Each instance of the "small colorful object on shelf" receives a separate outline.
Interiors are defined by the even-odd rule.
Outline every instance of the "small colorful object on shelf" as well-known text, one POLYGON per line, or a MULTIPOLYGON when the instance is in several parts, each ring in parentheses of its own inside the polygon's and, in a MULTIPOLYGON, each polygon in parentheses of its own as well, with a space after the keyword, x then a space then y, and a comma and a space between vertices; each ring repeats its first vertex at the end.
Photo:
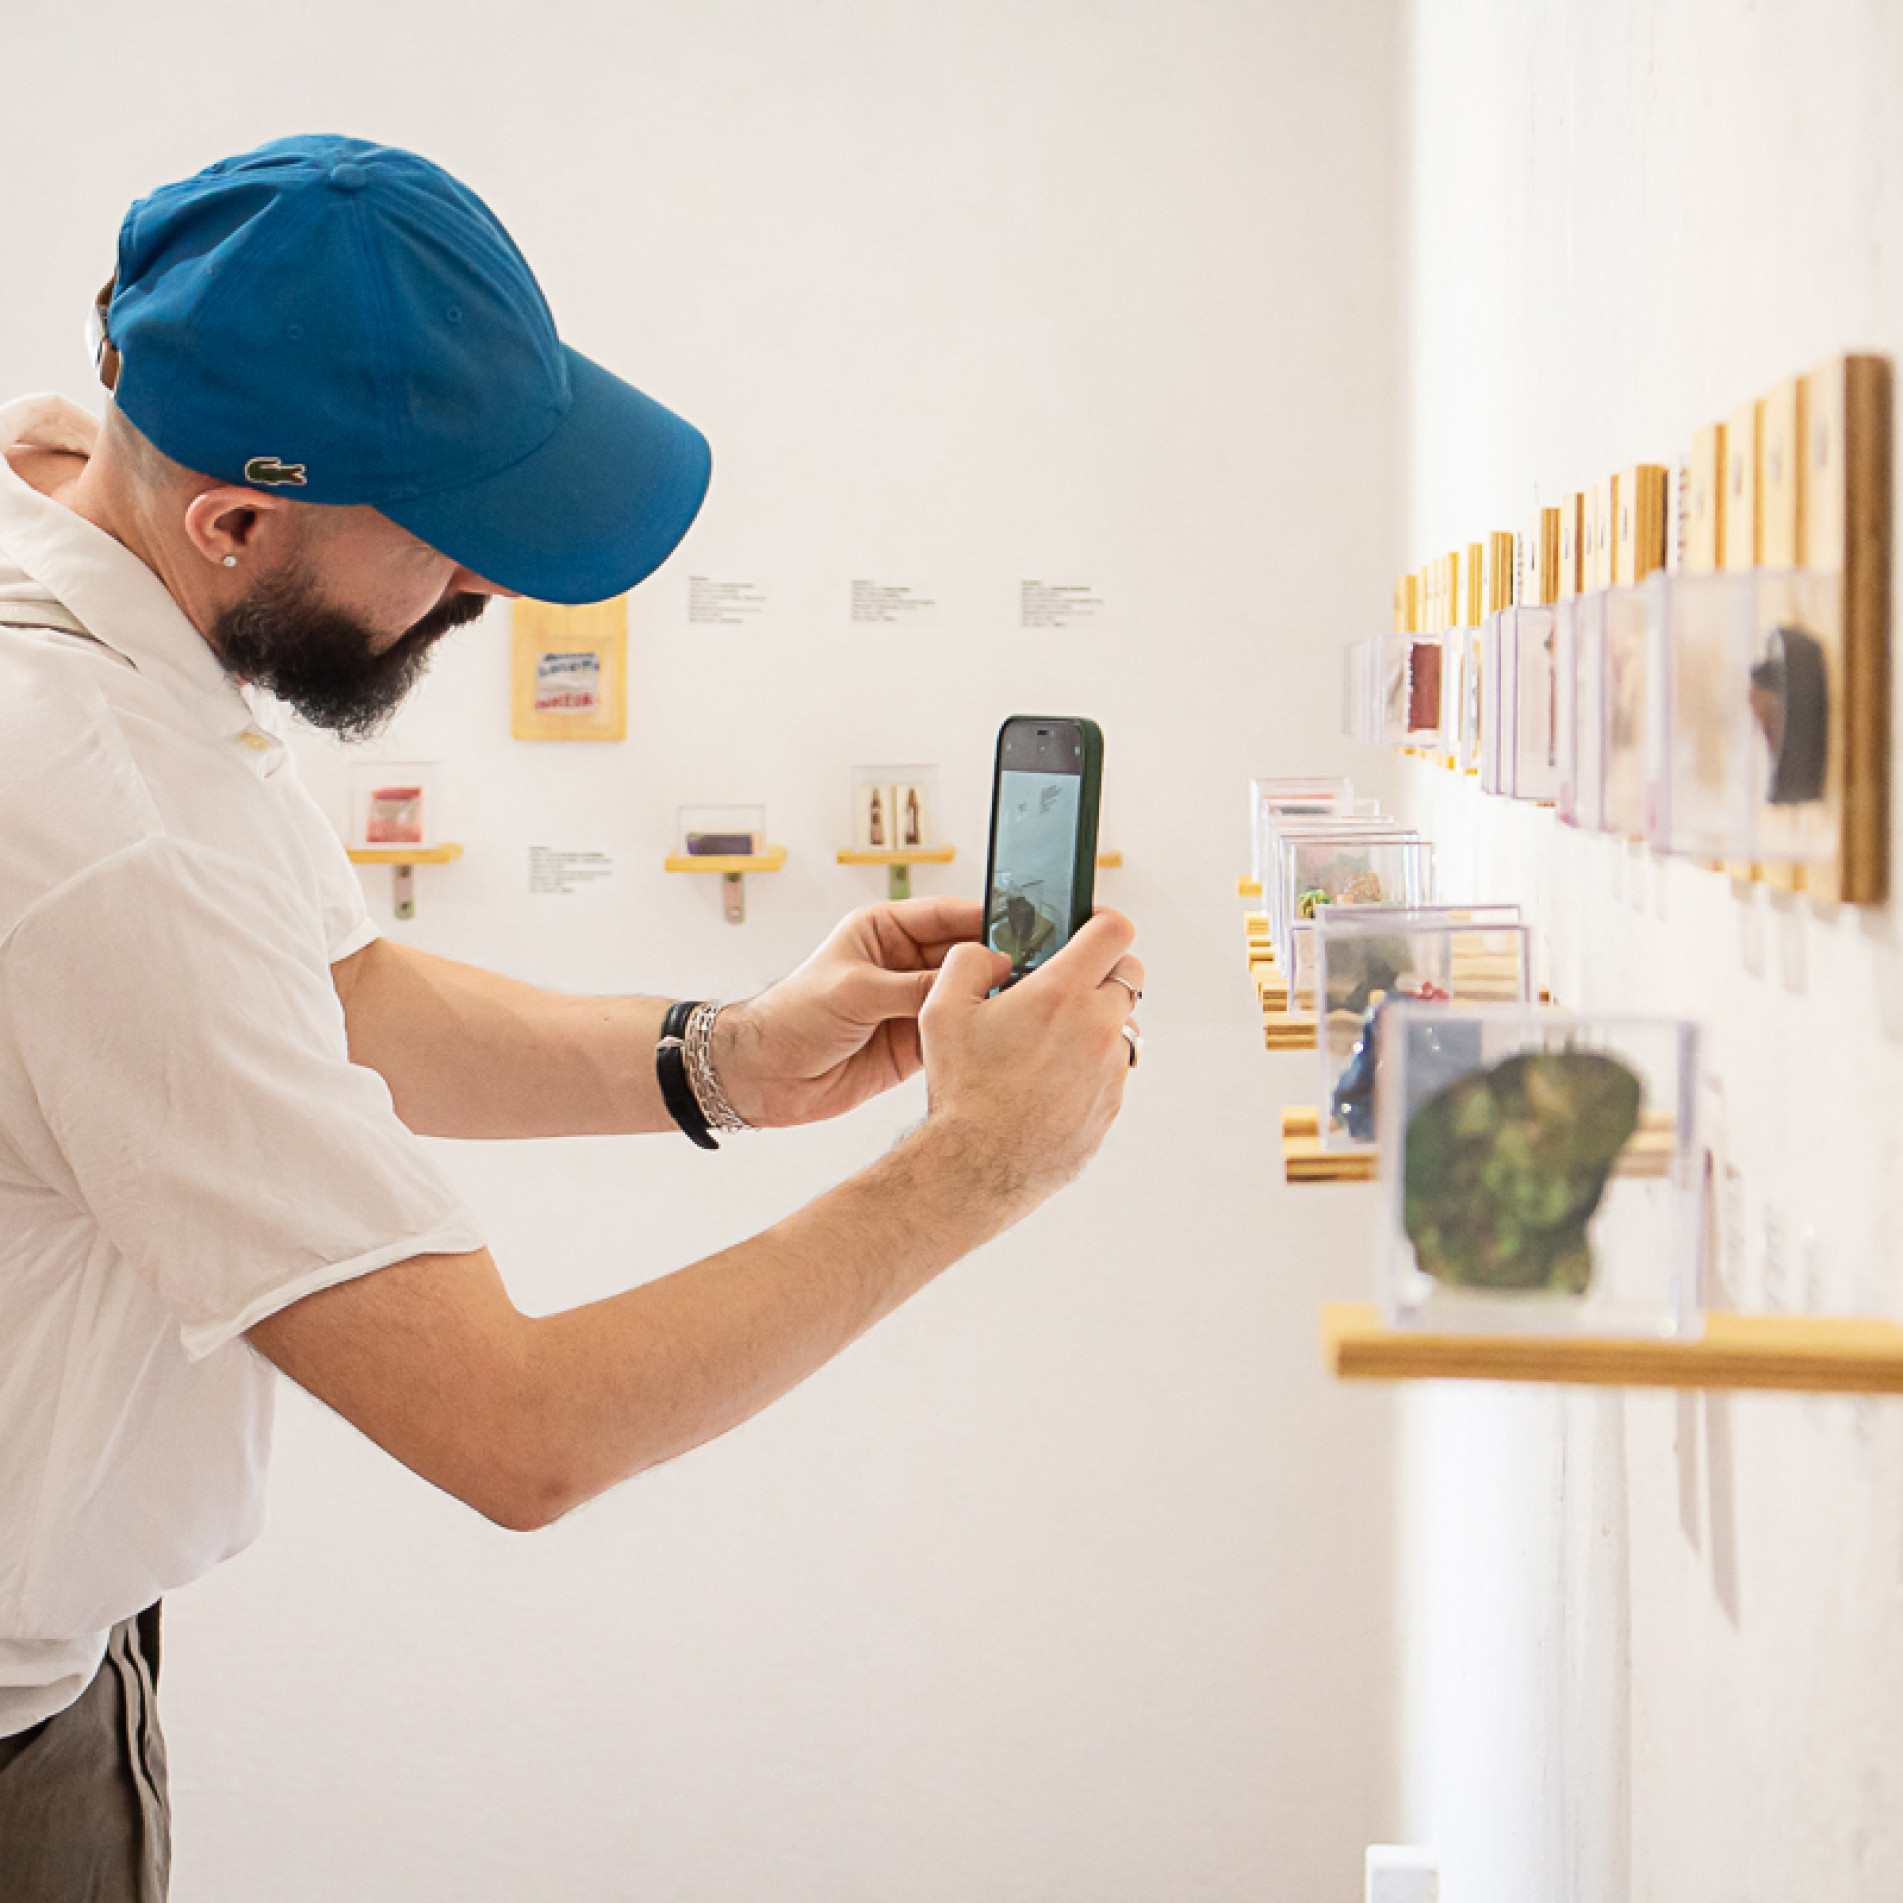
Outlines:
POLYGON ((1524 1052, 1460 1078, 1422 1103, 1408 1120, 1405 1147, 1404 1221, 1420 1270, 1442 1282, 1479 1289, 1539 1290, 1582 1295, 1591 1285, 1595 1262, 1585 1231, 1600 1204, 1613 1163, 1638 1126, 1643 1093, 1641 1080, 1630 1067, 1603 1052, 1574 1051, 1524 1052))

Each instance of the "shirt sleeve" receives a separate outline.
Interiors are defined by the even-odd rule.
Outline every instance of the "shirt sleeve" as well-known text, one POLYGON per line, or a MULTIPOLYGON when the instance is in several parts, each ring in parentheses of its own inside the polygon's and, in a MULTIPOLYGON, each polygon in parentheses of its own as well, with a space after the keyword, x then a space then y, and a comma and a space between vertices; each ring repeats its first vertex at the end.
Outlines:
POLYGON ((343 1011, 330 981, 327 918, 289 881, 214 849, 164 837, 139 842, 49 895, 21 920, 0 954, 9 1023, 49 1137, 70 1176, 67 1188, 110 1242, 177 1317, 186 1352, 201 1358, 301 1296, 422 1253, 462 1253, 485 1246, 479 1226, 425 1145, 397 1116, 383 1078, 349 1060, 343 1011))

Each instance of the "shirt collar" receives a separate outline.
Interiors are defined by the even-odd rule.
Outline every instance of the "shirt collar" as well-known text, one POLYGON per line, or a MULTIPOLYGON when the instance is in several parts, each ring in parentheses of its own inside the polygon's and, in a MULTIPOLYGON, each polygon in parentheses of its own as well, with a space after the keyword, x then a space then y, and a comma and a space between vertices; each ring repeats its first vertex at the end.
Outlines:
POLYGON ((0 549, 52 598, 68 609, 101 644, 121 655, 222 739, 237 740, 264 768, 284 745, 168 592, 157 575, 131 551, 93 523, 33 488, 12 470, 3 451, 21 446, 91 456, 98 436, 98 420, 61 396, 42 394, 0 406, 0 549))

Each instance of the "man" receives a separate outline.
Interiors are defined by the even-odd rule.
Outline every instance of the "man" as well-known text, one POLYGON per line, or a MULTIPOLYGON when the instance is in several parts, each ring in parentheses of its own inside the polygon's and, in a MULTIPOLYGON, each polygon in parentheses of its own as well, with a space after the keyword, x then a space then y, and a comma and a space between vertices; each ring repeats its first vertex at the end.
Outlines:
POLYGON ((339 733, 372 731, 417 677, 432 644, 498 594, 598 600, 634 585, 666 558, 701 504, 709 453, 690 425, 561 345, 528 267, 474 195, 414 155, 338 138, 297 138, 227 162, 133 206, 100 317, 105 426, 55 398, 0 410, 0 1896, 162 1897, 169 1851, 156 1692, 158 1598, 249 1542, 259 1520, 276 1365, 415 1471, 507 1527, 529 1529, 738 1423, 800 1380, 952 1262, 1021 1217, 1084 1165, 1114 1117, 1140 1044, 1130 1018, 1143 979, 1127 921, 1105 912, 1022 986, 989 998, 1007 962, 979 945, 977 905, 926 899, 854 915, 788 980, 742 1005, 561 997, 377 939, 348 864, 251 699, 260 686, 339 733), (538 1320, 514 1309, 481 1231, 416 1134, 470 1138, 681 1130, 711 1148, 716 1129, 795 1124, 841 1113, 924 1067, 929 1114, 881 1161, 759 1237, 616 1297, 538 1320))

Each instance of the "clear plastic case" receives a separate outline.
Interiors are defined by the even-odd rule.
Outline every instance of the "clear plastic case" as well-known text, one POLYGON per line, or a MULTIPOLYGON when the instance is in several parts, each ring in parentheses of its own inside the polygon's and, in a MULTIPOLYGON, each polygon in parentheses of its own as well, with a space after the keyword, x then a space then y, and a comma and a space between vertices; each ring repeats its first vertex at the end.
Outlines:
POLYGON ((936 764, 880 765, 859 765, 852 770, 849 838, 854 851, 899 852, 937 847, 938 771, 936 764))
POLYGON ((1314 972, 1310 987, 1318 1020, 1321 1126, 1325 1148, 1366 1147, 1375 1142, 1376 1016, 1388 1003, 1406 999, 1459 1004, 1524 1003, 1530 995, 1530 930, 1518 920, 1516 907, 1416 909, 1389 915, 1333 906, 1321 909, 1312 930, 1314 972))
POLYGON ((745 857, 762 855, 766 848, 766 808, 758 804, 683 806, 677 810, 681 853, 688 857, 745 857))
POLYGON ((1613 587, 1603 593, 1604 686, 1602 740, 1604 754, 1600 828, 1609 833, 1638 840, 1648 835, 1647 766, 1647 657, 1650 604, 1667 582, 1661 570, 1642 584, 1613 587))
POLYGON ((1501 768, 1503 740, 1507 740, 1503 710, 1511 706, 1510 691, 1503 680, 1501 633, 1510 615, 1511 609, 1488 616, 1481 630, 1477 757, 1475 762, 1483 792, 1496 795, 1503 790, 1501 768))
POLYGON ((1562 777, 1558 805, 1561 821, 1586 831, 1603 831, 1604 798, 1605 591, 1596 591, 1559 604, 1562 631, 1559 650, 1570 664, 1563 678, 1562 703, 1570 729, 1570 741, 1563 745, 1562 763, 1568 770, 1562 777))
POLYGON ((1348 777, 1254 776, 1250 782, 1251 876, 1267 890, 1270 833, 1278 816, 1315 818, 1346 814, 1354 804, 1352 785, 1348 777))
POLYGON ((1713 861, 1750 858, 1750 708, 1737 683, 1745 677, 1755 577, 1745 572, 1680 570, 1670 575, 1649 599, 1647 756, 1651 843, 1661 851, 1713 861))
POLYGON ((1261 858, 1257 875, 1263 887, 1263 908, 1269 921, 1272 946, 1283 943, 1279 911, 1280 849, 1284 840, 1316 834, 1352 834, 1357 837, 1413 837, 1413 832, 1398 821, 1363 808, 1376 808, 1378 801, 1350 801, 1347 809, 1325 814, 1268 812, 1264 818, 1261 835, 1261 858))
POLYGON ((1381 1013, 1377 1034, 1377 1122, 1384 1217, 1378 1226, 1377 1287, 1389 1323, 1441 1332, 1589 1333, 1670 1336, 1698 1331, 1704 1155, 1698 1128, 1698 1029, 1680 1020, 1576 1014, 1528 1006, 1401 1003, 1381 1013))
POLYGON ((350 811, 347 844, 354 849, 384 851, 407 847, 428 851, 444 843, 447 837, 443 815, 443 767, 440 761, 352 761, 350 768, 350 811))
POLYGON ((1433 847, 1416 834, 1397 831, 1388 834, 1340 833, 1288 837, 1280 842, 1276 909, 1271 915, 1272 942, 1283 971, 1293 970, 1292 929, 1296 921, 1313 919, 1318 908, 1337 902, 1361 905, 1419 906, 1433 899, 1433 847))
POLYGON ((1511 647, 1512 710, 1511 759, 1502 772, 1503 790, 1518 800, 1550 804, 1558 800, 1562 776, 1560 701, 1559 606, 1547 605, 1516 608, 1510 611, 1511 636, 1502 643, 1511 647))
POLYGON ((1459 680, 1457 732, 1452 754, 1456 767, 1464 772, 1479 772, 1482 737, 1484 627, 1477 624, 1458 631, 1461 660, 1459 680))

